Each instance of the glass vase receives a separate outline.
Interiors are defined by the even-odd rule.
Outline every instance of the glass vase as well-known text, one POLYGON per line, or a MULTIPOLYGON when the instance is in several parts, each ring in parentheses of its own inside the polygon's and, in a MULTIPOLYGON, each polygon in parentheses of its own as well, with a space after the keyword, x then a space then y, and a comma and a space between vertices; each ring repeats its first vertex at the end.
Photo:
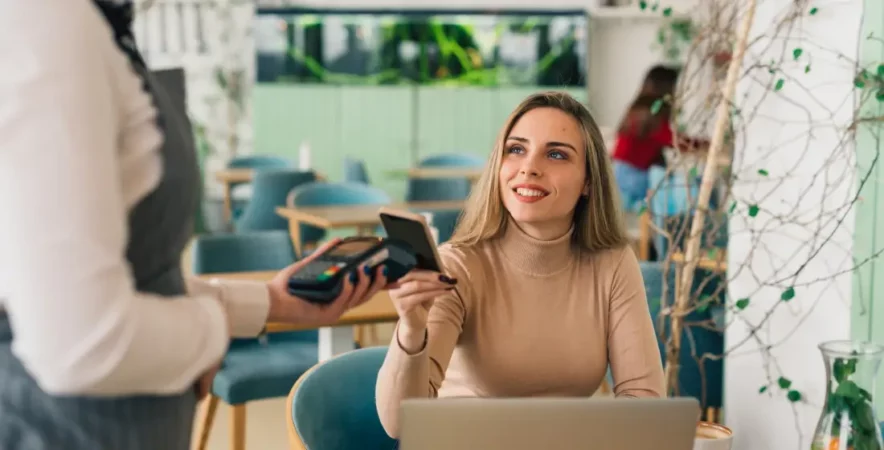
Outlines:
POLYGON ((819 345, 825 365, 827 378, 825 404, 816 428, 811 450, 884 450, 880 428, 874 406, 875 382, 884 353, 884 346, 866 342, 846 341, 829 341, 819 345))

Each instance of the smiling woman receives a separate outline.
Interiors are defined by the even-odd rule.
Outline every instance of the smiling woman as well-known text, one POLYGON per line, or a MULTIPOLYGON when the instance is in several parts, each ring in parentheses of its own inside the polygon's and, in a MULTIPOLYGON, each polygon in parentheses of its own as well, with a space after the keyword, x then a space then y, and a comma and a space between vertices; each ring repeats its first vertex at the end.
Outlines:
POLYGON ((609 364, 614 377, 614 394, 621 397, 660 397, 663 393, 663 371, 637 260, 627 242, 610 164, 601 134, 587 108, 565 93, 538 93, 524 100, 505 123, 482 177, 472 193, 452 240, 439 249, 444 272, 412 271, 389 292, 401 317, 377 383, 377 405, 382 423, 390 436, 398 436, 398 405, 406 398, 467 397, 591 396, 599 387, 609 364))

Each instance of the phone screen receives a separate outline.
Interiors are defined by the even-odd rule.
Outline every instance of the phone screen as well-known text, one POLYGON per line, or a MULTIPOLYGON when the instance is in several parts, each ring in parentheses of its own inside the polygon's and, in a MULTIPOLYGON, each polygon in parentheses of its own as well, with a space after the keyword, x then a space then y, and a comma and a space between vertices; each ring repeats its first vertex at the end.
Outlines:
POLYGON ((404 242, 410 246, 415 253, 418 268, 427 270, 440 271, 441 267, 435 256, 435 244, 428 239, 426 228, 422 222, 417 221, 406 218, 385 214, 381 214, 381 220, 389 238, 404 242))

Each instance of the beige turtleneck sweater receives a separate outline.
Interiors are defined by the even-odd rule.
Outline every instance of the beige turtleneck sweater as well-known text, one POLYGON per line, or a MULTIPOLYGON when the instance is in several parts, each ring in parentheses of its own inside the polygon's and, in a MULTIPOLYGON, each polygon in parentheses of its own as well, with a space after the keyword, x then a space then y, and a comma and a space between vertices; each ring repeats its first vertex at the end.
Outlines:
POLYGON ((395 333, 377 380, 376 401, 381 423, 392 437, 398 436, 398 414, 400 401, 407 398, 473 397, 590 396, 598 389, 610 363, 615 384, 613 389, 617 397, 658 397, 664 395, 662 365, 638 262, 632 250, 626 248, 589 253, 572 251, 570 233, 552 241, 538 241, 511 223, 503 237, 465 248, 445 245, 439 249, 446 275, 457 278, 460 298, 454 293, 437 298, 429 313, 427 345, 420 353, 410 355, 401 348, 395 333))

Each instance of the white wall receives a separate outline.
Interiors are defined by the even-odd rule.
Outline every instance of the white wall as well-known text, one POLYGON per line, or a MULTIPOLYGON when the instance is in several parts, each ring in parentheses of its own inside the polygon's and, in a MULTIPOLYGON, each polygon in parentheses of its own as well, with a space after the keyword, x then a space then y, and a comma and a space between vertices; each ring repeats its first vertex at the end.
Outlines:
MULTIPOLYGON (((818 45, 856 60, 863 0, 828 2, 817 15, 803 17, 803 42, 796 39, 784 45, 763 37, 745 63, 776 61, 783 54, 790 55, 794 46, 802 46, 806 53, 802 61, 785 66, 787 76, 796 77, 809 91, 802 90, 798 82, 787 82, 780 94, 771 92, 767 70, 756 70, 756 80, 746 78, 740 82, 738 98, 747 94, 749 101, 740 106, 758 105, 757 117, 748 123, 737 155, 737 170, 743 177, 733 191, 743 211, 747 202, 758 202, 762 212, 754 219, 738 213, 731 219, 729 255, 731 299, 751 297, 751 305, 741 315, 728 318, 735 322, 726 331, 726 346, 731 349, 749 336, 746 322, 758 324, 775 303, 780 306, 757 335, 760 341, 749 338, 725 362, 725 421, 738 435, 734 450, 807 450, 825 395, 825 372, 817 345, 821 341, 850 338, 851 273, 831 279, 832 275, 851 268, 854 221, 851 213, 837 230, 832 223, 855 189, 853 142, 838 147, 840 134, 832 126, 849 123, 852 113, 852 62, 839 60, 818 45), (784 391, 774 386, 762 395, 758 389, 782 376, 790 379, 806 401, 792 405, 786 400, 784 391), (788 277, 809 259, 810 248, 819 250, 796 279, 759 289, 759 283, 788 277), (782 184, 757 182, 757 169, 768 169, 771 181, 787 175, 782 184), (795 298, 787 304, 779 301, 781 292, 789 285, 797 285, 795 298), (780 342, 772 351, 773 359, 765 361, 757 347, 780 342), (771 217, 779 214, 792 218, 784 225, 771 217), (813 71, 804 75, 806 61, 811 60, 813 71), (827 232, 833 232, 831 242, 822 244, 827 232), (760 54, 756 53, 770 44, 770 48, 760 54), (795 225, 802 220, 811 225, 795 225)), ((760 1, 752 38, 771 33, 775 15, 785 12, 792 0, 760 1)))
MULTIPOLYGON (((133 27, 137 43, 149 67, 155 69, 174 67, 184 67, 187 77, 188 108, 195 125, 205 125, 214 152, 205 162, 207 174, 211 174, 225 166, 229 158, 235 154, 249 154, 252 150, 251 103, 248 98, 254 75, 254 43, 249 37, 254 8, 250 3, 229 0, 137 0, 138 7, 133 27), (245 70, 245 110, 230 117, 231 104, 218 82, 216 71, 223 68, 228 71, 236 67, 245 70), (228 137, 233 123, 240 143, 234 148, 230 148, 228 137)), ((221 185, 209 176, 203 185, 211 197, 220 196, 221 185)))

